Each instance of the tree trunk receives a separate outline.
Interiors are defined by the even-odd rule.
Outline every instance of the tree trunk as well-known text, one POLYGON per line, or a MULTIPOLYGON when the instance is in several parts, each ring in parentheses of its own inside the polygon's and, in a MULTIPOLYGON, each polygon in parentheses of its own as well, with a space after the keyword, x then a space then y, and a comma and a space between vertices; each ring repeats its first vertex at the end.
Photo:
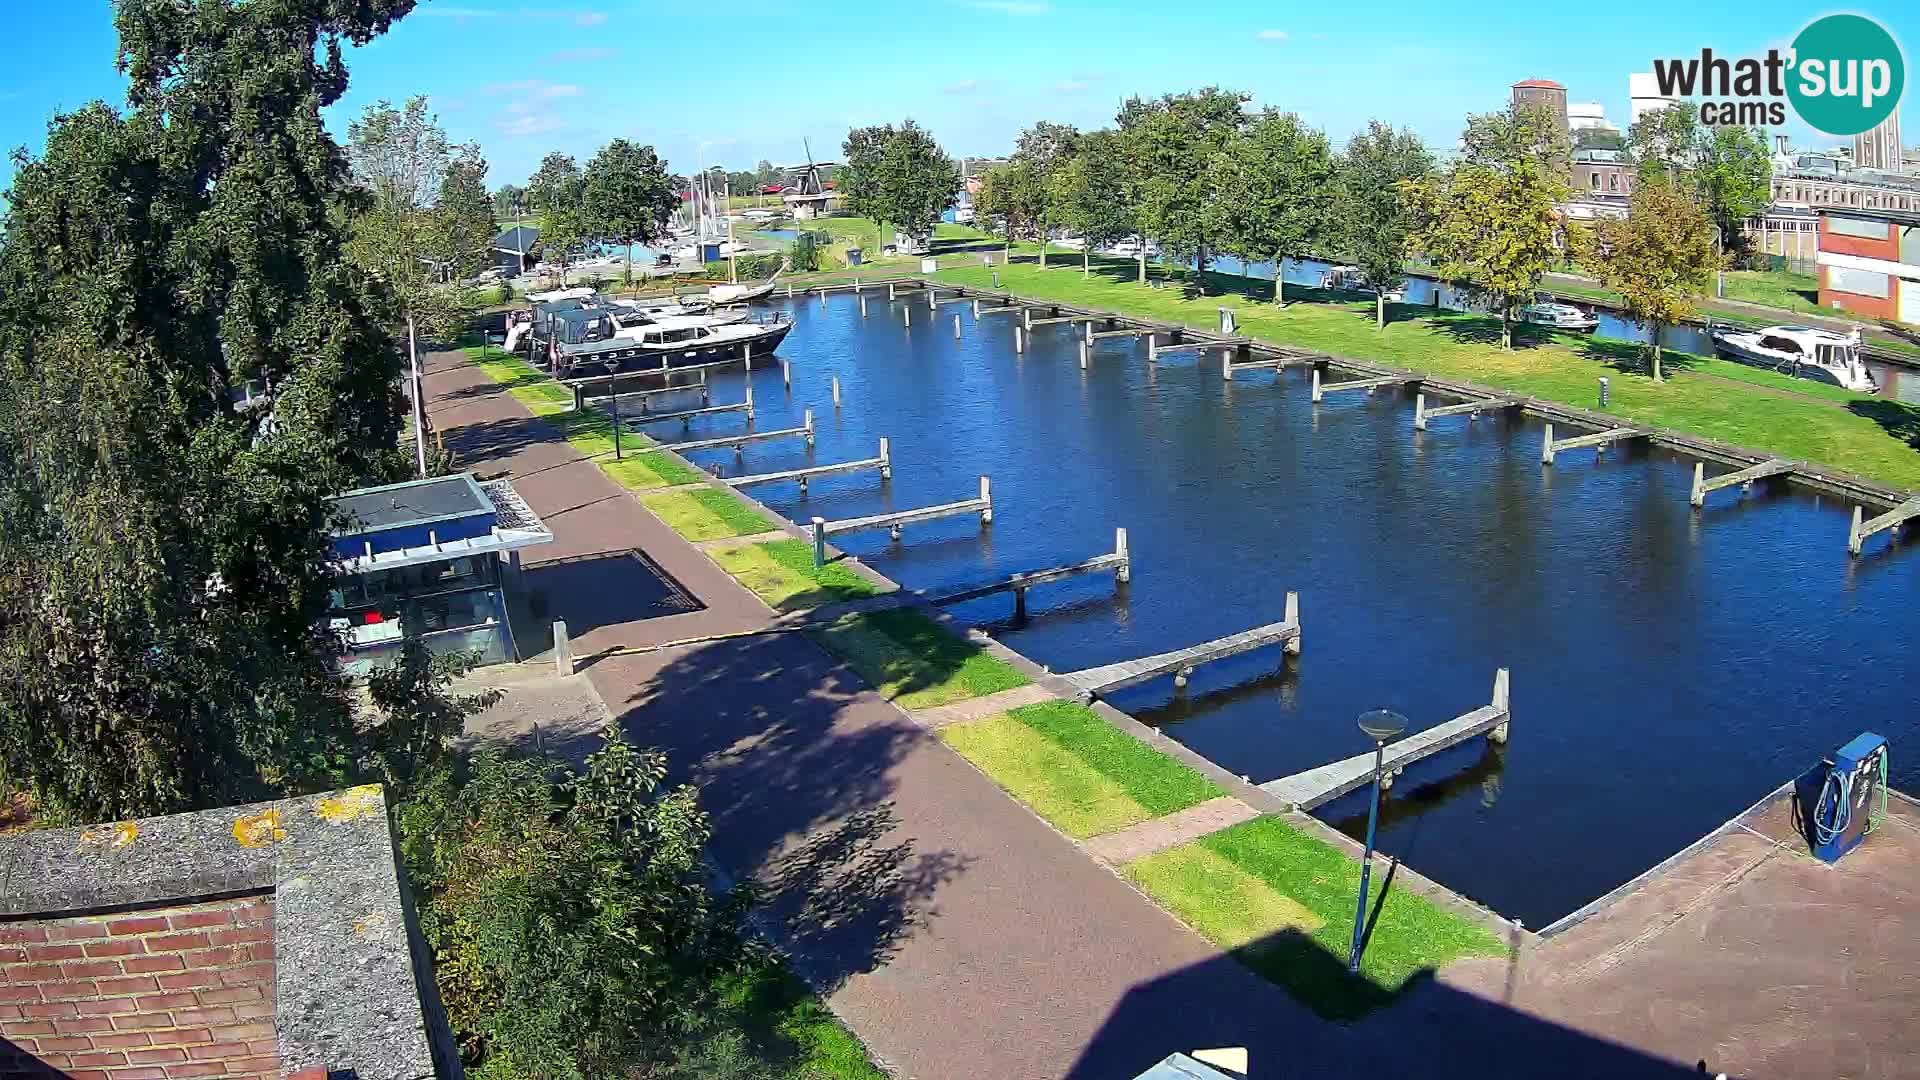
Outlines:
POLYGON ((1047 246, 1047 233, 1044 218, 1036 219, 1040 245, 1039 256, 1039 268, 1044 270, 1046 266, 1047 246))
POLYGON ((1376 321, 1377 329, 1383 329, 1386 324, 1385 308, 1386 300, 1384 290, 1376 289, 1376 321))
POLYGON ((1083 276, 1090 276, 1090 250, 1091 246, 1089 242, 1083 249, 1083 276))
POLYGON ((1512 336, 1510 319, 1511 315, 1511 305, 1503 301, 1501 309, 1501 333, 1503 350, 1512 351, 1512 336))
POLYGON ((1653 381, 1657 383, 1663 382, 1662 359, 1662 347, 1660 343, 1660 335, 1661 325, 1655 322, 1651 324, 1652 332, 1651 372, 1653 381))
POLYGON ((407 317, 409 359, 410 363, 412 419, 415 440, 417 477, 424 480, 427 476, 427 467, 424 434, 424 404, 422 398, 422 379, 419 364, 414 320, 410 312, 407 317))
POLYGON ((1147 284, 1147 263, 1145 247, 1145 236, 1138 234, 1134 234, 1139 245, 1138 254, 1138 283, 1143 285, 1147 284))
POLYGON ((1275 271, 1274 286, 1274 305, 1279 306, 1284 306, 1284 257, 1276 256, 1274 260, 1275 271))
POLYGON ((1203 243, 1198 246, 1195 261, 1194 279, 1198 290, 1198 295, 1202 297, 1206 296, 1205 268, 1207 264, 1207 246, 1203 243))

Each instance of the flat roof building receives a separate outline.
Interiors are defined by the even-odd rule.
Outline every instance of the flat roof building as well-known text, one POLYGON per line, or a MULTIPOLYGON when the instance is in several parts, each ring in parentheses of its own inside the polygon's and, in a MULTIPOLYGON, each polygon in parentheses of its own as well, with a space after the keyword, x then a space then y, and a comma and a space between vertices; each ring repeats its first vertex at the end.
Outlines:
POLYGON ((1920 327, 1920 216, 1911 212, 1846 208, 1818 209, 1818 301, 1821 307, 1855 313, 1872 319, 1896 321, 1920 327))
POLYGON ((553 541, 553 534, 504 479, 481 484, 469 472, 347 492, 332 500, 341 523, 333 534, 333 553, 340 571, 329 612, 329 626, 342 635, 345 668, 350 674, 364 674, 393 655, 406 640, 419 640, 435 652, 478 652, 483 664, 519 660, 509 618, 507 589, 517 585, 520 549, 553 541))

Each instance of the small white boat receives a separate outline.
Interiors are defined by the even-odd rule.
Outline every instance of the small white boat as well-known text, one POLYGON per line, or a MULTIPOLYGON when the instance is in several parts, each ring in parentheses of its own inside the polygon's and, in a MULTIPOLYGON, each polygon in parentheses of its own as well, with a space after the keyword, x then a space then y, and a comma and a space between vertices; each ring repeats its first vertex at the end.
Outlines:
POLYGON ((1777 325, 1758 329, 1739 329, 1723 326, 1709 328, 1718 352, 1733 360, 1768 368, 1787 375, 1830 383, 1858 393, 1875 394, 1880 389, 1861 359, 1861 337, 1858 331, 1846 334, 1798 325, 1777 325))
MULTIPOLYGON (((1336 265, 1323 272, 1319 287, 1328 290, 1374 293, 1378 291, 1359 267, 1350 265, 1336 265)), ((1394 303, 1404 302, 1405 294, 1403 288, 1394 288, 1385 293, 1385 299, 1394 303)))
POLYGON ((1590 331, 1598 327, 1599 321, 1597 317, 1573 305, 1547 300, 1538 300, 1533 303, 1521 308, 1519 314, 1522 321, 1556 329, 1590 331))

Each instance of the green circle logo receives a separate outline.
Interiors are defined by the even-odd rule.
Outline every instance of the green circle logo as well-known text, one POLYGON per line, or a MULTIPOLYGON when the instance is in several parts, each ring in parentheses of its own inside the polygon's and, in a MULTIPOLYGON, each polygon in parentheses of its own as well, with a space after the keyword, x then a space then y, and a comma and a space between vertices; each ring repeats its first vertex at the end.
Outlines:
POLYGON ((1850 136, 1869 130, 1887 118, 1898 105, 1904 86, 1904 65, 1901 50, 1891 35, 1876 21, 1859 15, 1840 14, 1821 17, 1805 27, 1793 41, 1793 69, 1788 79, 1788 95, 1797 114, 1814 129, 1832 136, 1850 136))

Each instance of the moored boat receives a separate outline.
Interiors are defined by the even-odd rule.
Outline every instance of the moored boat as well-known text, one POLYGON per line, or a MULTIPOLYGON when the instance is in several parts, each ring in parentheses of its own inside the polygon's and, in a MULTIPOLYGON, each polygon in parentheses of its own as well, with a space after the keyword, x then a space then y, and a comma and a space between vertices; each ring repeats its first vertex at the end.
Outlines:
POLYGON ((1522 321, 1555 329, 1589 331, 1596 329, 1599 324, 1598 317, 1573 305, 1542 298, 1520 309, 1519 315, 1522 321))
POLYGON ((1709 332, 1719 353, 1728 358, 1797 377, 1830 383, 1857 393, 1877 394, 1879 387, 1861 359, 1861 337, 1858 331, 1846 334, 1799 325, 1778 325, 1755 329, 1710 325, 1709 332))
POLYGON ((554 315, 547 356, 556 377, 565 378, 687 367, 741 360, 747 356, 770 357, 792 328, 791 318, 784 312, 739 321, 721 322, 699 315, 650 317, 634 313, 617 318, 607 309, 586 309, 554 315))

